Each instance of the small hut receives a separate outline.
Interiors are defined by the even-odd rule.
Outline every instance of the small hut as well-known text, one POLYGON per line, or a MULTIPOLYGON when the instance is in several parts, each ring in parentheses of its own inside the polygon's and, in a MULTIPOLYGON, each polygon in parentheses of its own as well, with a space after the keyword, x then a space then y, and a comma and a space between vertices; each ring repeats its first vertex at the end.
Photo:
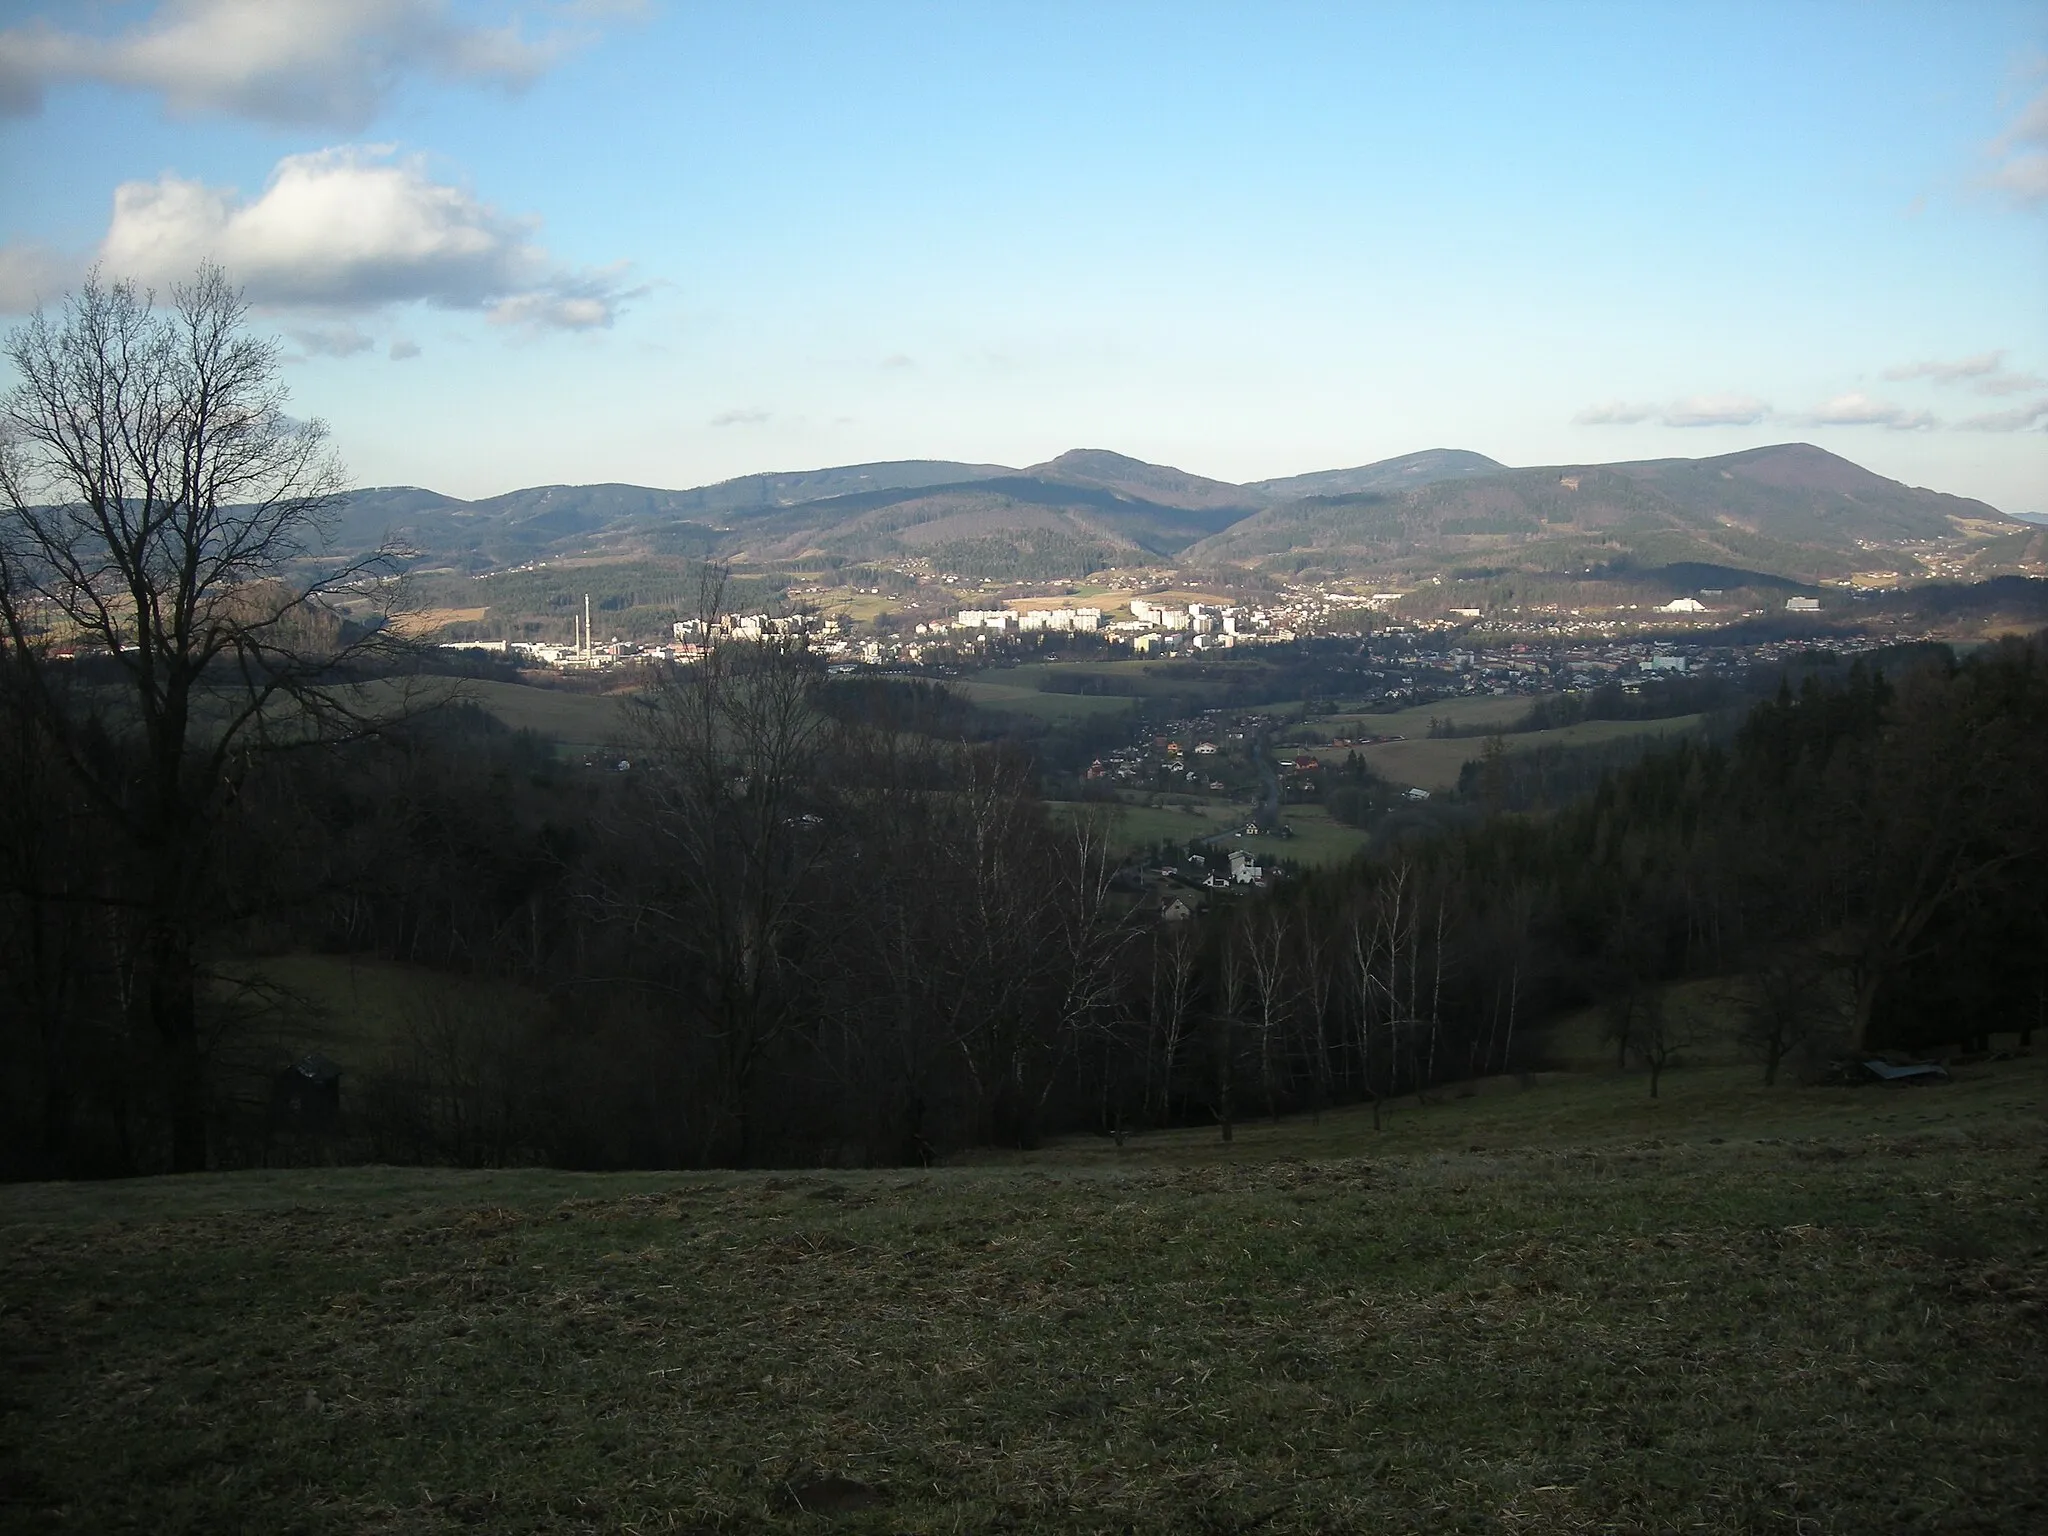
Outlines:
POLYGON ((316 1051, 274 1075, 272 1093, 272 1125, 277 1130, 308 1134, 328 1134, 338 1129, 340 1068, 316 1051))

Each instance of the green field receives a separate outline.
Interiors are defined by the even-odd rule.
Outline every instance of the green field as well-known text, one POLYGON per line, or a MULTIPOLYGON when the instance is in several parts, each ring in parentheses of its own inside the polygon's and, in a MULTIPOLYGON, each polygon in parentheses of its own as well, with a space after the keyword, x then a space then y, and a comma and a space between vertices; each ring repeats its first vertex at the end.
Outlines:
POLYGON ((558 739, 567 751, 587 750, 618 743, 625 729, 622 694, 588 694, 492 681, 469 681, 462 684, 464 695, 514 729, 529 729, 558 739))
POLYGON ((1086 718, 1132 712, 1139 701, 1131 697, 1078 695, 1041 691, 1031 679, 1036 669, 1019 668, 989 670, 972 678, 951 682, 948 686, 978 706, 1024 714, 1046 720, 1086 718))
POLYGON ((1359 734, 1425 737, 1433 719, 1447 719, 1457 728, 1505 727, 1528 714, 1534 695, 1484 696, 1452 698, 1387 713, 1348 712, 1315 720, 1313 724, 1333 735, 1359 734))
MULTIPOLYGON (((1440 791, 1456 788, 1463 764, 1480 758, 1486 739, 1480 737, 1430 738, 1426 736, 1358 748, 1359 755, 1390 782, 1440 791)), ((1523 752, 1546 746, 1590 746, 1636 736, 1679 736, 1698 731, 1706 718, 1700 714, 1667 719, 1642 721, 1595 720, 1547 731, 1507 734, 1500 738, 1509 752, 1523 752)))
MULTIPOLYGON (((1241 846, 1264 860, 1277 859, 1300 865, 1317 866, 1344 862, 1367 842, 1366 832, 1334 822, 1322 805, 1295 805, 1283 807, 1283 821, 1293 829, 1293 837, 1229 836, 1217 846, 1219 853, 1241 846)), ((1165 840, 1177 845, 1195 837, 1240 832, 1251 814, 1250 807, 1222 802, 1190 802, 1186 808, 1128 806, 1120 807, 1113 835, 1120 849, 1147 850, 1165 840)), ((1055 810, 1072 806, 1079 802, 1050 802, 1055 810)))
POLYGON ((1100 1138, 934 1171, 707 1174, 313 1170, 0 1189, 0 1524, 19 1531, 1093 1531, 2037 1531, 2048 1502, 2048 1265, 2041 1242, 2042 1057, 1959 1067, 1955 1083, 1927 1089, 1760 1089, 1750 1068, 1676 1070, 1653 1105, 1636 1077, 1548 1076, 1394 1108, 1381 1133, 1356 1109, 1296 1122, 1140 1136, 1121 1152, 1100 1138))

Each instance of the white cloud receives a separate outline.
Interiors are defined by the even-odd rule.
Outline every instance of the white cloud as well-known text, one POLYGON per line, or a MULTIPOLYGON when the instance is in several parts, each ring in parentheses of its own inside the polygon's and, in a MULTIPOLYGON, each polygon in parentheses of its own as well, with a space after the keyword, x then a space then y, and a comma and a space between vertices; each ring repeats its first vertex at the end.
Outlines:
POLYGON ((421 354, 421 348, 417 343, 408 339, 400 338, 392 341, 388 350, 389 361, 402 362, 418 358, 421 354))
POLYGON ((1573 419, 1576 425, 1631 425, 1654 419, 1658 414, 1658 408, 1650 405, 1639 405, 1616 401, 1589 407, 1579 412, 1573 419))
POLYGON ((349 357, 372 349, 375 345, 375 339, 353 323, 330 326, 312 326, 296 328, 287 331, 288 338, 299 346, 307 356, 349 357))
POLYGON ((1883 377, 1888 380, 1899 381, 1925 378, 1944 383, 1978 379, 1999 372, 2004 352, 1992 351, 1953 361, 1921 360, 1885 370, 1883 377))
POLYGON ((417 73, 518 89, 583 39, 565 31, 529 39, 517 21, 496 28, 455 19, 446 0, 165 0, 148 19, 113 33, 68 31, 41 19, 0 33, 0 112, 18 115, 37 111, 47 88, 78 80, 156 93, 174 115, 225 114, 279 123, 361 129, 404 76, 417 73))
POLYGON ((1632 425, 1648 422, 1679 428, 1756 424, 1773 415, 1770 404, 1750 395, 1718 394, 1691 397, 1663 404, 1611 402, 1584 409, 1573 418, 1576 425, 1632 425))
POLYGON ((1980 431, 2009 432, 2032 430, 2038 426, 2043 430, 2048 430, 2048 397, 2043 397, 2027 405, 2004 411, 1983 414, 1963 419, 1956 424, 1959 429, 1980 431))
POLYGON ((0 247, 0 313, 24 313, 43 303, 55 303, 74 285, 80 273, 79 263, 52 248, 36 243, 27 242, 0 247))
POLYGON ((2048 113, 2048 89, 2036 94, 1988 148, 1995 163, 1985 177, 1988 184, 2027 206, 2048 202, 2048 147, 2048 113))
MULTIPOLYGON (((219 261, 256 306, 275 311, 357 314, 389 304, 420 301, 446 308, 482 311, 496 322, 536 328, 585 329, 610 325, 627 297, 623 266, 584 272, 562 266, 534 241, 535 220, 502 214, 464 189, 432 180, 420 159, 396 159, 387 149, 343 147, 287 157, 278 164, 261 194, 253 199, 170 174, 151 182, 128 182, 115 189, 112 221, 96 257, 110 274, 162 287, 187 278, 205 260, 219 261)), ((0 247, 0 305, 19 310, 36 297, 53 298, 50 261, 34 247, 0 247)))
POLYGON ((2003 366, 2004 350, 1984 353, 1950 362, 1931 360, 1918 361, 1886 370, 1883 376, 1892 381, 1926 379, 1945 384, 1965 383, 1980 394, 2009 395, 2048 387, 2048 381, 2037 375, 2009 370, 2003 366))
POLYGON ((1664 425, 1675 427, 1689 427, 1757 424, 1773 413, 1770 405, 1752 395, 1717 394, 1691 397, 1667 406, 1660 417, 1664 425))
POLYGON ((1824 426, 1880 426, 1894 430, 1921 430, 1940 425, 1930 413, 1875 399, 1860 392, 1851 392, 1836 397, 1815 408, 1805 418, 1808 424, 1824 426))
POLYGON ((771 418, 768 411, 756 408, 742 408, 724 411, 710 419, 709 426, 716 428, 765 424, 771 418))

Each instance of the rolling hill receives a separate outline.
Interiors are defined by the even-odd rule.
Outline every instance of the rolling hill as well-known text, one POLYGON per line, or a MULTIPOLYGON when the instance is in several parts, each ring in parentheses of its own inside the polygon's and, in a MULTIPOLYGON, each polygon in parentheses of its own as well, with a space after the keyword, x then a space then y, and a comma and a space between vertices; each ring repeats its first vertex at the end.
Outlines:
POLYGON ((1280 502, 1309 497, 1411 489, 1445 480, 1472 478, 1504 472, 1509 467, 1478 453, 1453 449, 1432 449, 1350 469, 1317 472, 1250 483, 1242 489, 1259 493, 1266 502, 1280 502))
POLYGON ((1807 582, 1856 570, 1869 545, 1953 537, 1966 524, 1993 549, 2030 550, 2029 528, 1983 503, 1895 482, 1809 444, 1782 444, 1712 458, 1513 468, 1467 450, 1433 449, 1374 464, 1236 485, 1099 449, 1077 449, 1024 469, 949 461, 899 461, 743 477, 685 491, 616 484, 533 487, 470 503, 411 486, 366 490, 351 497, 337 520, 338 542, 360 548, 393 531, 445 568, 483 570, 559 556, 720 558, 789 570, 816 563, 926 561, 934 572, 1000 579, 1060 579, 1111 566, 1183 561, 1206 566, 1246 566, 1281 576, 1399 570, 1457 562, 1476 568, 1587 574, 1612 565, 1705 567, 1807 582))
POLYGON ((1846 573, 1864 559, 1862 544, 1955 536, 1960 522, 2005 523, 2001 513, 1981 502, 1905 486, 1808 444, 1785 444, 1706 459, 1513 469, 1441 479, 1417 487, 1307 496, 1265 509, 1189 549, 1187 559, 1206 563, 1248 565, 1279 574, 1397 568, 1457 561, 1509 570, 1577 573, 1621 560, 1648 566, 1699 564, 1802 580, 1846 573))

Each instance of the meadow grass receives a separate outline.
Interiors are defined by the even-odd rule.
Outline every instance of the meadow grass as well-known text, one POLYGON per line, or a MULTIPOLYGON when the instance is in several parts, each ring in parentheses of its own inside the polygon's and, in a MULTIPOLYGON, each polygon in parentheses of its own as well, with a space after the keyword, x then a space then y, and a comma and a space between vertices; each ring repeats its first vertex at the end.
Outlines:
POLYGON ((592 694, 487 680, 466 680, 462 685, 463 694, 512 729, 527 729, 556 738, 566 750, 585 750, 617 744, 630 733, 621 694, 592 694))
POLYGON ((1433 720, 1448 719, 1458 728, 1489 726, 1504 727, 1528 714, 1533 698, 1527 695, 1481 695, 1447 698, 1434 703, 1379 713, 1343 712, 1314 720, 1313 725, 1333 735, 1347 734, 1425 737, 1433 720))
MULTIPOLYGON (((1359 747, 1358 754, 1385 778, 1396 783, 1440 791, 1455 788, 1464 764, 1481 758, 1486 740, 1480 737, 1444 738, 1423 737, 1359 747)), ((1658 720, 1596 720, 1545 731, 1506 734, 1500 738, 1509 753, 1525 752, 1547 746, 1584 747, 1632 737, 1657 736, 1677 737, 1699 731, 1706 717, 1696 714, 1658 720)))
MULTIPOLYGON (((492 715, 508 728, 530 730, 555 739, 563 752, 574 755, 616 745, 631 737, 631 725, 623 703, 632 694, 629 688, 601 695, 490 679, 429 679, 434 700, 465 700, 492 715)), ((405 694, 399 685, 372 683, 367 690, 372 708, 396 708, 405 694)))
POLYGON ((1071 694, 1042 691, 1029 682, 1000 681, 1026 669, 999 669, 976 677, 950 682, 948 686, 977 706, 1022 714, 1044 720, 1077 719, 1134 712, 1140 700, 1128 696, 1071 694))
MULTIPOLYGON (((1254 812, 1251 806, 1220 800, 1191 800, 1154 806, 1125 805, 1112 808, 1116 818, 1111 836, 1114 848, 1126 853, 1150 851, 1163 840, 1177 844, 1219 833, 1240 833, 1254 812)), ((1215 846, 1219 857, 1240 846, 1263 860, 1277 859, 1308 867, 1342 864, 1367 844, 1368 833, 1332 820, 1326 808, 1312 803, 1283 806, 1281 819, 1294 831, 1291 837, 1234 835, 1215 846)), ((1054 811, 1101 808, 1086 802, 1050 802, 1047 806, 1054 811)))
POLYGON ((1377 1134, 1362 1110, 1241 1127, 1227 1148, 1212 1129, 1095 1139, 927 1171, 585 1175, 540 1171, 310 1170, 0 1189, 0 1523, 48 1531, 1361 1530, 2040 1530, 2048 1498, 2041 1060, 1966 1066, 1937 1089, 1761 1089, 1750 1067, 1674 1071, 1653 1105, 1639 1077, 1556 1074, 1395 1107, 1377 1134))

